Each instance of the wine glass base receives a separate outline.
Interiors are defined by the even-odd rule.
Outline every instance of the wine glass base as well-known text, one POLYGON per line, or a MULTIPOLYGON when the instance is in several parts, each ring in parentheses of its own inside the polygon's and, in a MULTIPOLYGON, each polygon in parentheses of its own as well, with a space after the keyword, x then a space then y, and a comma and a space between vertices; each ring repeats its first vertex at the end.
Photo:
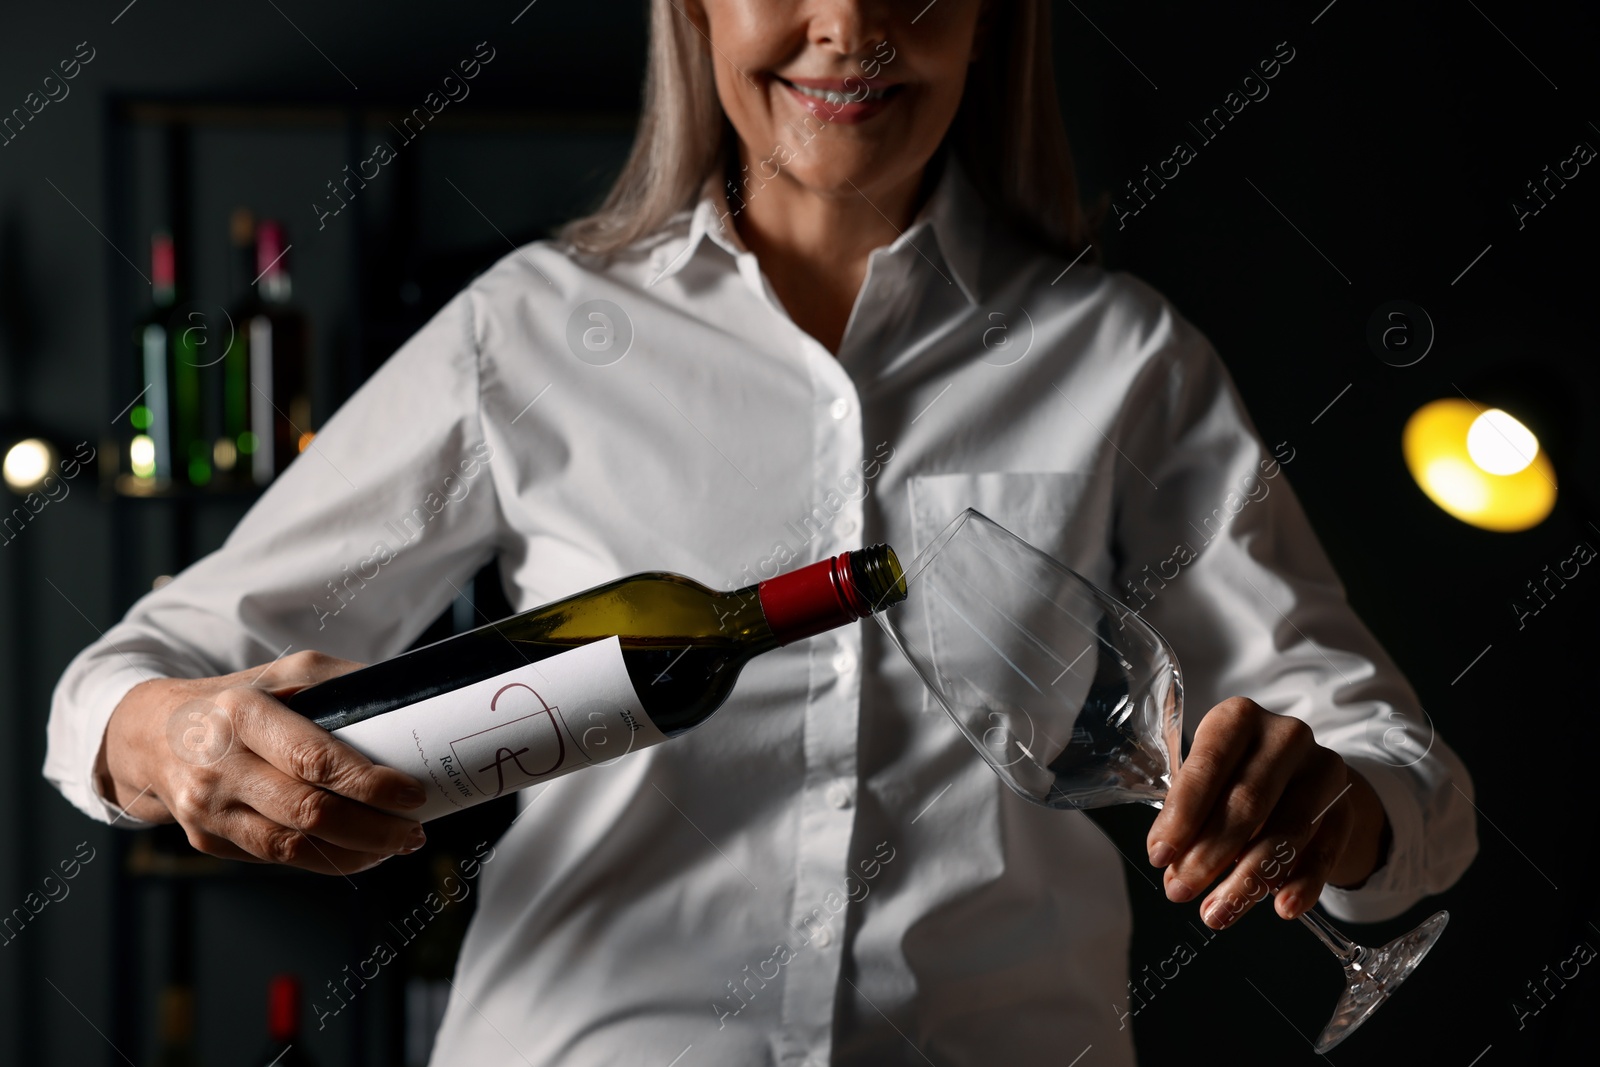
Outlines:
POLYGON ((1439 911, 1409 932, 1376 949, 1367 949, 1360 961, 1345 964, 1346 986, 1332 1017, 1314 1044, 1315 1051, 1320 1054, 1328 1052, 1352 1034, 1390 997, 1434 945, 1449 919, 1448 911, 1439 911))

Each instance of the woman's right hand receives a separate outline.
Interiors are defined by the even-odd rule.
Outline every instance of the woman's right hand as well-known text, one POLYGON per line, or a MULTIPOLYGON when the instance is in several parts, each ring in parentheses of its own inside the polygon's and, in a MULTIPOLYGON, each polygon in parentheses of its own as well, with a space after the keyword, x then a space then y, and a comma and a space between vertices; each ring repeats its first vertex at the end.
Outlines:
POLYGON ((209 855, 247 861, 285 864, 321 873, 346 875, 370 868, 393 855, 414 851, 426 841, 421 823, 378 809, 403 810, 419 807, 426 801, 422 785, 398 770, 378 766, 277 699, 362 665, 308 650, 235 674, 199 679, 154 679, 138 684, 124 696, 108 722, 95 775, 103 795, 132 817, 152 822, 179 822, 193 847, 209 855))

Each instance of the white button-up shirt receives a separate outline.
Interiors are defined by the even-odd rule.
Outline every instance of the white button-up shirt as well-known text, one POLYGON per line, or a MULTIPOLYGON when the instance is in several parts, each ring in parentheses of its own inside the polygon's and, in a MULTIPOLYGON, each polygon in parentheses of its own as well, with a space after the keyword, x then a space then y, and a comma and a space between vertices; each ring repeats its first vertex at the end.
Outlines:
MULTIPOLYGON (((874 253, 836 357, 792 322, 731 224, 716 188, 635 253, 596 265, 543 241, 513 253, 453 300, 351 398, 217 551, 150 595, 70 665, 54 696, 45 773, 74 803, 102 820, 113 815, 90 774, 108 716, 142 677, 216 675, 308 647, 367 662, 398 654, 482 564, 497 556, 512 604, 524 610, 628 573, 664 568, 728 589, 870 542, 889 541, 907 561, 962 508, 973 506, 1122 597, 1171 639, 1183 664, 1190 722, 1233 693, 1304 719, 1372 783, 1394 828, 1389 860, 1361 890, 1325 892, 1326 908, 1344 920, 1389 918, 1458 877, 1476 850, 1469 778, 1422 713, 1412 689, 1354 614, 1285 479, 1294 443, 1263 446, 1209 342, 1158 294, 1134 278, 1039 252, 993 228, 966 178, 952 164, 911 228, 874 253)), ((1118 852, 1084 815, 1030 806, 1002 785, 871 623, 783 647, 750 663, 726 707, 689 735, 522 793, 522 813, 486 865, 434 1063, 666 1064, 692 1044, 692 1064, 1063 1064, 1091 1044, 1096 1065, 1133 1062, 1125 1011, 1130 915, 1118 852)))

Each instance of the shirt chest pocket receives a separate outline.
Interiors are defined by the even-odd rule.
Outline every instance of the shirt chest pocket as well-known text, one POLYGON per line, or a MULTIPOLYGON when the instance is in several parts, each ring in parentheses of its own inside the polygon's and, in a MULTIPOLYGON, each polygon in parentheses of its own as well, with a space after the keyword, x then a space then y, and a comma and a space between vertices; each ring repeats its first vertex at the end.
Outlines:
POLYGON ((1110 578, 1109 527, 1109 496, 1088 472, 975 472, 911 476, 907 483, 915 554, 923 550, 962 511, 969 506, 1104 588, 1110 578))

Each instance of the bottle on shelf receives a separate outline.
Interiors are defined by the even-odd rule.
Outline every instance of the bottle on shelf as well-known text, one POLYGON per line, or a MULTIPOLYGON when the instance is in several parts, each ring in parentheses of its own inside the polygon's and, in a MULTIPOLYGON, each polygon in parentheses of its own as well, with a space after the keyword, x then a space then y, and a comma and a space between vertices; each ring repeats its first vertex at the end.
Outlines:
POLYGON ((237 302, 242 302, 257 274, 255 246, 256 222, 254 213, 250 208, 241 206, 231 212, 229 218, 230 270, 228 281, 229 289, 237 302))
POLYGON ((263 1067, 313 1067, 313 1062, 302 1047, 301 1019, 302 990, 300 979, 294 974, 280 974, 271 979, 268 989, 268 1031, 267 1048, 253 1061, 263 1067))
POLYGON ((136 389, 140 390, 126 411, 127 472, 142 487, 170 484, 173 473, 173 389, 167 327, 176 299, 175 256, 171 234, 157 231, 151 239, 152 308, 134 325, 133 350, 136 389))
MULTIPOLYGON (((312 435, 309 378, 310 329, 306 317, 292 305, 293 290, 288 261, 289 246, 282 223, 266 218, 253 226, 256 274, 234 316, 234 338, 223 361, 223 440, 217 443, 216 450, 231 459, 237 481, 262 487, 270 482, 309 444, 312 435)), ((236 250, 249 240, 240 236, 251 220, 236 212, 233 225, 236 250)))
POLYGON ((133 492, 147 492, 179 483, 203 485, 209 480, 210 466, 204 462, 205 443, 202 438, 200 372, 183 332, 173 322, 178 300, 177 254, 172 234, 160 230, 151 236, 152 305, 135 325, 133 341, 136 397, 123 414, 127 460, 123 473, 131 479, 133 492))
POLYGON ((633 575, 317 684, 286 698, 285 703, 379 763, 400 769, 422 782, 428 799, 421 808, 402 813, 423 822, 668 739, 701 724, 726 700, 743 666, 755 656, 868 616, 903 601, 908 592, 899 561, 890 547, 882 544, 842 554, 731 592, 720 592, 680 575, 656 571, 633 575))
POLYGON ((167 985, 161 991, 159 1002, 160 1024, 159 1033, 160 1043, 156 1062, 161 1067, 194 1067, 199 1062, 194 1047, 194 1000, 192 988, 186 985, 167 985))
MULTIPOLYGON (((250 400, 247 341, 236 318, 230 313, 231 330, 223 360, 212 377, 209 398, 219 414, 220 429, 213 442, 213 460, 218 474, 232 484, 251 483, 248 468, 241 475, 239 446, 240 436, 250 429, 248 421, 250 400)), ((229 216, 229 256, 228 289, 232 296, 229 304, 236 312, 252 307, 251 284, 255 276, 255 218, 250 208, 238 207, 229 216)))

